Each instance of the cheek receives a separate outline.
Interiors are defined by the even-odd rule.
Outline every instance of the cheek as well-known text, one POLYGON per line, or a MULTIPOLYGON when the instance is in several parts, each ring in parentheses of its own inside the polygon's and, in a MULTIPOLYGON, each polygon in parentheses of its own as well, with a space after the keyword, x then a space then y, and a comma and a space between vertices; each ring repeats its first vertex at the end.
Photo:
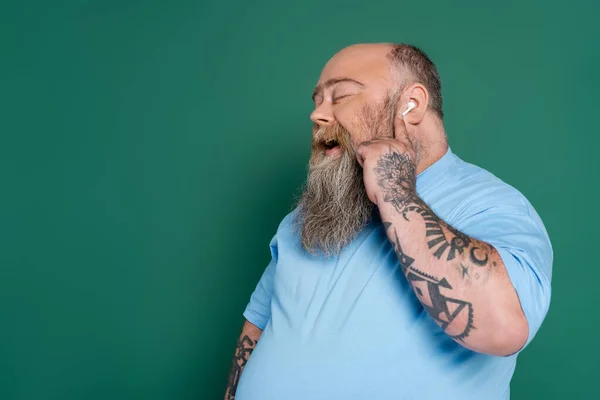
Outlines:
POLYGON ((335 114, 335 118, 338 123, 349 132, 353 143, 357 145, 364 141, 372 139, 369 135, 369 129, 365 125, 364 121, 360 117, 360 113, 361 107, 357 106, 352 107, 348 107, 340 108, 340 110, 336 110, 335 114))

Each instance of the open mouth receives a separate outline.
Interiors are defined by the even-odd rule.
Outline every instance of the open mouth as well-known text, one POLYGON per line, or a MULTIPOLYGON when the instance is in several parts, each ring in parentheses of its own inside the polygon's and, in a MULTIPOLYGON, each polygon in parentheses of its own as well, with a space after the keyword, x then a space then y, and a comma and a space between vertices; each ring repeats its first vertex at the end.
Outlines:
POLYGON ((341 149, 340 148, 339 143, 338 144, 337 140, 332 139, 325 142, 325 154, 328 155, 332 154, 336 152, 341 149))

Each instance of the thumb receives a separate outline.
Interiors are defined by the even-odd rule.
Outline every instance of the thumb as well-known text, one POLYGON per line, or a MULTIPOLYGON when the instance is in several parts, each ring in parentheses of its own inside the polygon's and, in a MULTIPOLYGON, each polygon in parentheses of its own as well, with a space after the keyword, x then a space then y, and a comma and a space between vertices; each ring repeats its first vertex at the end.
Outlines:
POLYGON ((364 167, 364 162, 366 155, 367 149, 369 142, 363 142, 357 147, 355 152, 356 158, 361 167, 364 167))
POLYGON ((406 123, 404 120, 404 117, 400 114, 398 114, 394 120, 394 137, 403 141, 408 139, 406 123))

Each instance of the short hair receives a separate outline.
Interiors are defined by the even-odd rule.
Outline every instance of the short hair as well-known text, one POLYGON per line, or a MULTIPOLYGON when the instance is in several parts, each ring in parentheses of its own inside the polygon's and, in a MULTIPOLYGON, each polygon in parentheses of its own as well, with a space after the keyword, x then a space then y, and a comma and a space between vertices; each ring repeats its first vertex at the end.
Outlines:
POLYGON ((388 57, 394 66, 399 67, 400 70, 407 70, 408 74, 408 81, 404 81, 404 85, 416 82, 423 84, 429 93, 430 99, 428 106, 433 110, 440 119, 443 119, 441 84, 439 73, 435 65, 423 51, 415 46, 404 44, 392 44, 392 48, 388 55, 388 57))

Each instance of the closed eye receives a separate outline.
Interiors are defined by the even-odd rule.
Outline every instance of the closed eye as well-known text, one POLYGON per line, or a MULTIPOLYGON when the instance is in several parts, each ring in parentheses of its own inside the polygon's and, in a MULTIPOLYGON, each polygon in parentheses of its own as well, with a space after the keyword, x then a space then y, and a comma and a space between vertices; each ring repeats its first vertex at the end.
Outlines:
POLYGON ((335 104, 341 100, 350 96, 352 95, 350 94, 346 94, 348 95, 342 95, 335 97, 332 99, 332 103, 335 104))

